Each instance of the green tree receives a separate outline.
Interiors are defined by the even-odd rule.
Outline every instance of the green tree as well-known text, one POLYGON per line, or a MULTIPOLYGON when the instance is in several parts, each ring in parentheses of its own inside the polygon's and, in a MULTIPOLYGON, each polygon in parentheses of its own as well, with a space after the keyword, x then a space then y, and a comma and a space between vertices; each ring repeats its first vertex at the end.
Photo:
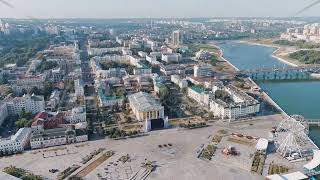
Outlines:
POLYGON ((23 118, 22 119, 18 119, 15 123, 15 125, 19 128, 28 127, 29 123, 29 121, 27 119, 23 118))

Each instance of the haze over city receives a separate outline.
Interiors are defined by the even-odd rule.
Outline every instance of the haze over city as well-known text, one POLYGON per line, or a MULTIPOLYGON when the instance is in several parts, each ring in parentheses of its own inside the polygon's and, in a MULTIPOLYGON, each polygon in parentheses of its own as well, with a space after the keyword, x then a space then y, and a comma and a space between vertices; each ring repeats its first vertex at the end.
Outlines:
MULTIPOLYGON (((29 16, 39 18, 164 18, 178 18, 201 17, 290 17, 300 10, 304 7, 314 2, 313 0, 162 0, 158 1, 152 0, 66 0, 30 0, 26 1, 22 0, 11 0, 7 2, 11 4, 15 7, 13 8, 8 7, 0 3, 0 17, 25 18, 29 16)), ((320 4, 315 6, 299 15, 300 16, 315 16, 319 15, 320 4)))

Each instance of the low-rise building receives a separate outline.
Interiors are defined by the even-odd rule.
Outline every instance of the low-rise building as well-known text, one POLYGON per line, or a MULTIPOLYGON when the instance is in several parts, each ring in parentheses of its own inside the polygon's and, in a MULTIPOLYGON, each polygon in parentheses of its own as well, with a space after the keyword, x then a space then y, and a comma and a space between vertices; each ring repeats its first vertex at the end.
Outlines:
POLYGON ((9 138, 1 139, 0 140, 0 152, 4 153, 2 154, 11 153, 23 152, 26 147, 28 147, 30 140, 31 128, 20 128, 17 133, 9 138))
POLYGON ((65 121, 71 124, 83 123, 86 122, 86 111, 84 107, 75 107, 70 111, 68 111, 64 113, 64 117, 65 121))
POLYGON ((88 140, 88 136, 85 130, 81 130, 70 128, 57 128, 53 129, 43 130, 42 132, 38 132, 32 133, 30 143, 32 149, 46 148, 49 147, 62 145, 87 141, 88 140))
POLYGON ((214 73, 213 74, 212 66, 208 65, 198 65, 194 66, 194 77, 213 77, 214 73))
POLYGON ((33 121, 31 126, 32 132, 40 132, 45 129, 51 129, 59 127, 59 125, 64 124, 65 122, 63 116, 64 115, 60 112, 39 112, 33 119, 33 121))
POLYGON ((150 68, 135 68, 133 71, 134 75, 148 75, 152 74, 152 69, 150 68))
POLYGON ((198 60, 210 60, 208 59, 212 58, 213 55, 209 52, 205 50, 201 50, 197 52, 196 53, 195 55, 198 60))
POLYGON ((181 89, 188 87, 188 83, 186 79, 184 79, 177 75, 171 75, 171 80, 175 85, 179 86, 180 90, 181 89))
POLYGON ((177 53, 165 53, 167 54, 162 54, 162 56, 161 60, 167 63, 173 63, 180 62, 182 58, 181 54, 177 53))

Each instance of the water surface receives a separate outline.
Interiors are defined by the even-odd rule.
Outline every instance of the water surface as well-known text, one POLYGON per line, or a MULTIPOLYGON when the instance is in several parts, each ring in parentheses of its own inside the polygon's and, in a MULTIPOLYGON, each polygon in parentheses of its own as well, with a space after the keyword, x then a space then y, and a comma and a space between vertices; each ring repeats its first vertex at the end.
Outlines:
MULTIPOLYGON (((291 115, 294 114, 298 114, 302 115, 307 119, 320 119, 320 81, 296 81, 292 81, 270 82, 257 82, 262 89, 266 91, 275 102, 287 113, 291 115)), ((229 41, 230 42, 224 42, 218 45, 224 50, 224 57, 227 59, 240 70, 254 69, 276 67, 283 67, 287 65, 273 57, 272 58, 272 54, 275 49, 270 47, 252 45, 241 43, 229 41)), ((319 147, 320 143, 320 128, 315 128, 311 127, 310 130, 310 136, 315 142, 319 147)))

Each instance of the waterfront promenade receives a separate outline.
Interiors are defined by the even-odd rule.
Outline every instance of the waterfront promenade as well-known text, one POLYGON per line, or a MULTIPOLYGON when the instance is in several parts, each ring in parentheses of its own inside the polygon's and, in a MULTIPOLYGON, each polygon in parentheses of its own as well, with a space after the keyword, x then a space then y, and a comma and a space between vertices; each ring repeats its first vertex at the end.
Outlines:
MULTIPOLYGON (((265 101, 274 106, 281 114, 283 118, 283 119, 288 118, 290 118, 290 115, 277 103, 271 98, 269 94, 267 94, 264 90, 263 92, 262 90, 261 95, 265 101)), ((247 70, 243 68, 241 69, 232 64, 229 59, 224 56, 224 50, 219 46, 211 42, 210 44, 219 49, 220 53, 219 54, 220 58, 227 62, 230 66, 234 68, 235 72, 236 71, 247 70)), ((256 87, 260 87, 255 81, 250 78, 247 79, 252 83, 252 85, 256 87)), ((309 141, 318 149, 319 149, 317 145, 309 138, 309 141)), ((296 67, 298 66, 288 62, 285 64, 296 67)), ((273 54, 272 53, 272 57, 280 61, 283 62, 283 58, 282 60, 278 58, 273 57, 275 55, 273 54)), ((250 45, 254 45, 256 46, 260 44, 256 44, 249 43, 250 45)), ((272 46, 268 46, 273 48, 275 48, 272 46)), ((268 47, 267 45, 264 47, 268 47)), ((239 42, 242 43, 244 42, 239 42)), ((259 45, 262 46, 264 45, 259 45)))

